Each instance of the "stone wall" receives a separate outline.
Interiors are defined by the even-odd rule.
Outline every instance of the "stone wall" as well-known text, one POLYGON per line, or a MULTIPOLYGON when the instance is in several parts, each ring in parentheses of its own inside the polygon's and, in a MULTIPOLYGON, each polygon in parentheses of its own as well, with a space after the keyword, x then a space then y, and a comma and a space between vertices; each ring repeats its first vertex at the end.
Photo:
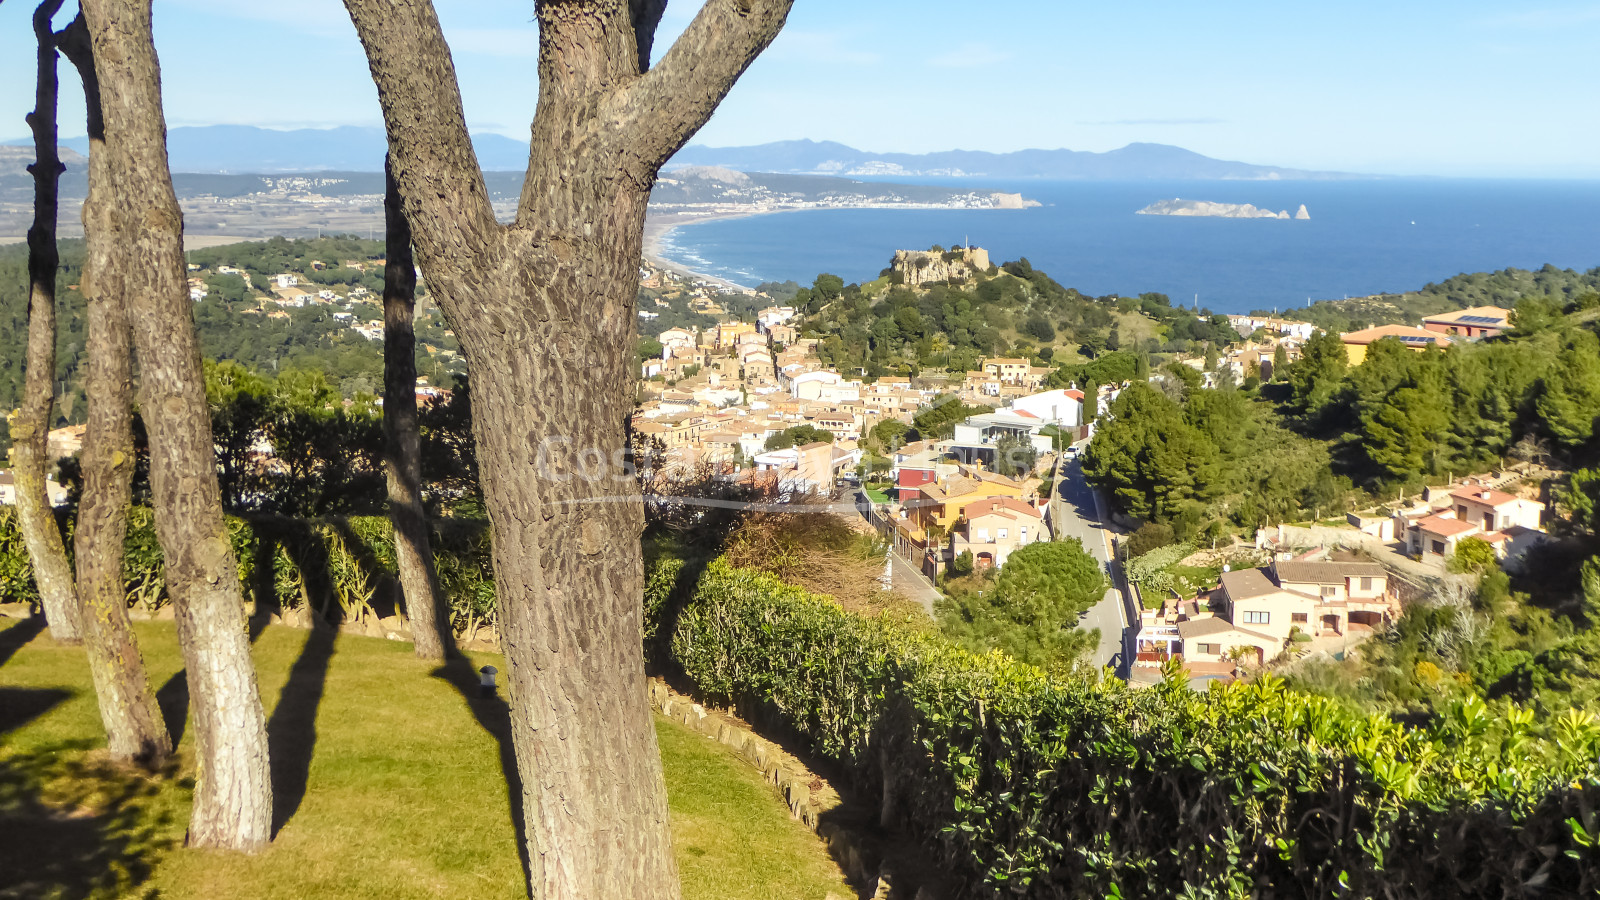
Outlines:
POLYGON ((902 275, 907 285, 916 286, 939 281, 960 280, 971 280, 975 272, 986 271, 991 265, 987 251, 982 248, 968 248, 954 252, 960 255, 946 261, 944 252, 896 250, 891 267, 902 275))
POLYGON ((651 704, 660 714, 732 749, 777 788, 795 819, 800 820, 821 838, 849 880, 870 889, 873 900, 935 900, 935 895, 924 885, 914 891, 895 888, 896 879, 870 836, 839 823, 844 816, 828 814, 841 808, 843 801, 830 784, 776 744, 761 737, 744 724, 695 702, 692 698, 674 692, 662 680, 652 678, 648 687, 651 704))

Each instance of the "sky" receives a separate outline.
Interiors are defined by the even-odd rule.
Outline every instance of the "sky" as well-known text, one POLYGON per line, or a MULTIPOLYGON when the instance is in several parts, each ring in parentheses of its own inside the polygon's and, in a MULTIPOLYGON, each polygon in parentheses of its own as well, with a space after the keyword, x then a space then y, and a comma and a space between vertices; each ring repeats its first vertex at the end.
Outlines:
MULTIPOLYGON (((836 141, 877 152, 1046 148, 1105 151, 1138 141, 1174 144, 1212 157, 1299 168, 1406 175, 1600 178, 1600 66, 1593 65, 1593 48, 1600 43, 1600 2, 1441 0, 1344 0, 1338 3, 1164 0, 990 0, 797 0, 785 30, 743 77, 694 143, 731 146, 801 138, 836 141)), ((168 125, 251 124, 277 128, 381 125, 376 96, 356 37, 339 0, 155 0, 154 14, 168 125)), ((460 76, 470 127, 526 139, 535 104, 537 32, 531 0, 435 0, 460 76)), ((0 138, 24 138, 33 91, 32 0, 11 0, 0 5, 0 138)), ((698 9, 699 0, 672 0, 657 45, 658 56, 698 9)), ((63 89, 63 136, 83 134, 81 95, 63 89)), ((63 60, 64 87, 77 84, 63 60)), ((57 26, 76 10, 68 1, 57 26)))

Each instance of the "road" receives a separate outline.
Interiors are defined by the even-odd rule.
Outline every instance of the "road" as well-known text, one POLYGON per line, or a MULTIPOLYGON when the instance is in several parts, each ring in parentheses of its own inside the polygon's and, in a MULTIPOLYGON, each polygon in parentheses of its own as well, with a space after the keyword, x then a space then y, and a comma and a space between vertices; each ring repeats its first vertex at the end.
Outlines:
MULTIPOLYGON (((1094 495, 1083 476, 1079 462, 1064 460, 1058 469, 1051 511, 1056 539, 1078 538, 1086 549, 1109 573, 1111 556, 1108 532, 1101 528, 1094 495)), ((1112 588, 1080 619, 1079 628, 1096 628, 1100 630, 1100 642, 1094 653, 1093 662, 1098 667, 1113 665, 1119 677, 1127 678, 1129 666, 1124 649, 1125 633, 1129 623, 1120 592, 1112 588)))
POLYGON ((942 596, 910 563, 904 560, 891 549, 888 554, 891 564, 891 586, 903 595, 923 606, 931 617, 935 617, 934 602, 942 596))

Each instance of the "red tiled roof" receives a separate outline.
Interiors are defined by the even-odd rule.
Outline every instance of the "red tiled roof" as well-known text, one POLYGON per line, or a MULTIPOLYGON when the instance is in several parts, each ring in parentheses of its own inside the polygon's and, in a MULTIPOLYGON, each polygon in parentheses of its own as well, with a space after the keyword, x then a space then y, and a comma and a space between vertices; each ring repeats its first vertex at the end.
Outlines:
POLYGON ((1433 515, 1420 520, 1417 524, 1420 529, 1429 533, 1445 537, 1450 537, 1478 530, 1478 526, 1458 519, 1441 515, 1433 515))

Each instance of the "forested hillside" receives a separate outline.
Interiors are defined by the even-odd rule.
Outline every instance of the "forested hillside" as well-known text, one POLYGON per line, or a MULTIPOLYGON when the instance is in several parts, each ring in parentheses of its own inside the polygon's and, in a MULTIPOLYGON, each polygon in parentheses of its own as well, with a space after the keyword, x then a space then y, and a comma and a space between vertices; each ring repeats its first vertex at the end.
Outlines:
MULTIPOLYGON (((1600 290, 1600 266, 1581 272, 1547 265, 1537 271, 1509 268, 1493 272, 1458 275, 1438 283, 1429 283, 1420 290, 1341 300, 1319 301, 1306 308, 1293 311, 1293 317, 1318 325, 1329 331, 1341 332, 1384 324, 1416 324, 1423 316, 1478 306, 1497 306, 1513 310, 1525 300, 1550 302, 1563 305, 1600 290)), ((1269 311, 1259 310, 1255 314, 1265 314, 1269 311)))
POLYGON ((1037 366, 1069 366, 1124 348, 1144 352, 1191 352, 1208 344, 1239 340, 1224 317, 1173 307, 1165 295, 1149 293, 1136 297, 1091 297, 1061 285, 1024 258, 975 273, 970 281, 936 282, 912 288, 905 285, 903 275, 888 268, 866 284, 845 284, 836 275, 819 275, 812 287, 799 290, 793 302, 807 313, 801 325, 804 335, 819 338, 818 357, 842 371, 860 367, 870 376, 915 374, 924 369, 975 370, 988 355, 1030 358, 1037 366))
MULTIPOLYGON (((196 327, 204 356, 210 359, 236 362, 253 371, 268 374, 294 369, 319 371, 343 397, 380 393, 382 383, 382 342, 359 334, 352 326, 381 320, 382 269, 366 265, 363 272, 339 265, 342 261, 380 260, 384 244, 347 237, 331 237, 313 240, 275 239, 200 249, 186 255, 200 270, 189 273, 204 280, 209 296, 194 305, 196 327), (296 273, 309 291, 336 287, 340 302, 280 307, 263 288, 279 273, 296 273), (350 302, 350 292, 357 287, 365 289, 367 302, 350 302), (240 270, 250 278, 215 271, 223 264, 240 270), (312 260, 325 263, 322 269, 312 268, 312 260)), ((84 301, 77 289, 83 257, 82 240, 62 241, 58 294, 59 316, 57 364, 58 423, 77 423, 83 416, 84 301)), ((0 361, 0 410, 18 406, 27 329, 27 249, 21 244, 0 248, 0 361)), ((425 297, 420 299, 416 326, 418 372, 435 384, 448 387, 466 370, 457 344, 437 310, 425 297)), ((10 438, 0 434, 0 447, 10 438)))

